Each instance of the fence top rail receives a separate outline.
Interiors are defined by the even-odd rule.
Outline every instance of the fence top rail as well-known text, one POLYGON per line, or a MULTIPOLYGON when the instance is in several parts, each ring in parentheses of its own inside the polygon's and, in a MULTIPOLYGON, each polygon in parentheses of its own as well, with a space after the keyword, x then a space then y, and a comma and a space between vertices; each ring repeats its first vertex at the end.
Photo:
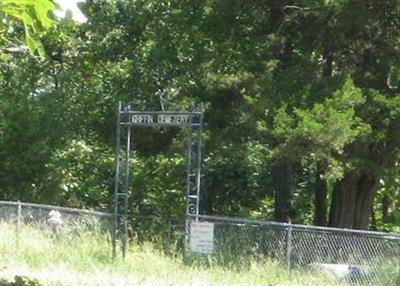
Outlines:
MULTIPOLYGON (((394 233, 390 233, 375 231, 357 230, 353 229, 339 228, 315 226, 276 222, 264 220, 253 219, 249 219, 226 217, 218 216, 202 215, 197 216, 199 219, 219 221, 220 222, 226 222, 248 224, 253 224, 273 226, 289 228, 289 226, 293 230, 302 230, 324 232, 340 234, 356 234, 387 239, 391 239, 400 240, 400 234, 394 233)), ((197 215, 192 215, 191 218, 195 219, 197 215)))
POLYGON ((28 203, 22 202, 4 201, 0 201, 0 207, 1 205, 22 206, 29 207, 46 209, 51 210, 55 210, 72 213, 83 214, 87 214, 106 217, 113 217, 113 214, 104 212, 94 211, 82 209, 64 207, 49 205, 42 204, 28 203))

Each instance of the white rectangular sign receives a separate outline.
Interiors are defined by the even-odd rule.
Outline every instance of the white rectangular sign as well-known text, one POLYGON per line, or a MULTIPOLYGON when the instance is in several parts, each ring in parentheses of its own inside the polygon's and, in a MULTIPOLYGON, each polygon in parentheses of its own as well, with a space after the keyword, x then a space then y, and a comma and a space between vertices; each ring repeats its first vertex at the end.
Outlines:
POLYGON ((190 249, 192 252, 203 253, 209 254, 213 252, 214 248, 214 224, 206 222, 191 222, 190 239, 190 249))
POLYGON ((133 114, 131 117, 131 122, 135 125, 147 125, 151 124, 170 125, 177 125, 175 126, 184 125, 189 125, 190 121, 190 119, 189 114, 161 114, 157 115, 153 114, 133 114))

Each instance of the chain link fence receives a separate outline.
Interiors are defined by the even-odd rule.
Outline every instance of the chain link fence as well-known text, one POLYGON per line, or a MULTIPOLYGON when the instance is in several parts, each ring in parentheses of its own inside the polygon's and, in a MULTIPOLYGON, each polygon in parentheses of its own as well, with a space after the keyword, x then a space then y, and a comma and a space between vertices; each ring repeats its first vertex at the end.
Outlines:
MULTIPOLYGON (((387 285, 385 281, 394 281, 399 275, 400 243, 400 234, 395 234, 367 231, 320 227, 263 221, 247 219, 235 219, 223 217, 207 216, 199 216, 198 222, 212 223, 214 230, 213 256, 222 262, 231 261, 246 261, 271 259, 279 262, 289 269, 297 268, 323 272, 330 275, 338 281, 374 285, 387 285)), ((193 218, 192 223, 196 220, 193 218)))
MULTIPOLYGON (((266 221, 209 216, 200 216, 189 219, 189 224, 196 222, 213 224, 213 252, 210 256, 222 264, 231 265, 236 262, 241 265, 255 261, 277 261, 289 270, 294 269, 304 269, 326 273, 339 281, 377 285, 387 285, 386 281, 393 281, 399 272, 400 244, 400 235, 387 233, 318 227, 280 223, 266 221)), ((47 241, 54 241, 57 237, 57 233, 51 226, 51 212, 56 211, 60 213, 62 221, 62 236, 72 242, 86 235, 100 234, 105 241, 104 255, 111 255, 111 238, 113 227, 113 214, 106 213, 25 203, 0 201, 0 254, 9 252, 28 251, 34 242, 39 249, 47 241)), ((174 253, 184 249, 185 233, 185 220, 165 220, 154 217, 137 217, 129 217, 128 227, 130 240, 136 242, 153 241, 168 252, 174 253)), ((99 255, 95 252, 88 252, 88 255, 99 255)))
MULTIPOLYGON (((35 241, 45 241, 57 239, 59 235, 65 240, 76 241, 87 235, 99 235, 106 240, 109 248, 109 252, 111 257, 114 216, 110 213, 85 210, 38 204, 4 201, 0 201, 0 254, 2 253, 1 249, 8 250, 13 249, 16 253, 22 244, 32 243, 32 236, 35 236, 35 241)), ((169 252, 172 252, 183 248, 184 228, 184 220, 163 219, 158 217, 146 216, 130 216, 128 218, 128 236, 130 241, 139 242, 151 242, 169 252)), ((117 240, 121 239, 117 229, 117 240)))
POLYGON ((54 239, 61 235, 66 238, 73 239, 91 233, 95 233, 109 235, 112 228, 112 215, 108 213, 68 208, 19 202, 10 202, 0 201, 0 248, 8 247, 17 251, 22 242, 23 243, 27 236, 31 237, 37 235, 43 240, 54 239))

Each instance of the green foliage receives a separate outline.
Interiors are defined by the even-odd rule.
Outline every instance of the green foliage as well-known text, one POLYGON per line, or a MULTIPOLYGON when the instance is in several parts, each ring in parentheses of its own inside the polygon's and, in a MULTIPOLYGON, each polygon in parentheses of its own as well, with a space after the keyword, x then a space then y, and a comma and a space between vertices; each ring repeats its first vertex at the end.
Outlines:
MULTIPOLYGON (((10 40, 18 39, 25 29, 30 50, 43 53, 39 38, 46 52, 46 60, 39 62, 16 53, 1 60, 0 74, 0 193, 2 198, 50 202, 85 207, 110 208, 112 201, 114 172, 113 165, 116 102, 121 100, 140 110, 167 110, 188 109, 203 102, 205 108, 204 165, 202 208, 206 213, 212 213, 272 218, 274 203, 274 191, 278 189, 272 177, 277 160, 289 160, 293 166, 291 201, 298 211, 300 221, 311 222, 313 214, 313 200, 316 176, 329 185, 328 205, 336 186, 353 171, 369 172, 376 182, 383 179, 386 184, 378 193, 375 209, 377 218, 385 194, 397 201, 394 189, 398 186, 387 177, 398 175, 400 115, 399 84, 399 4, 395 1, 298 1, 295 6, 289 1, 153 1, 111 1, 93 0, 82 3, 82 9, 88 17, 88 23, 79 26, 68 18, 53 26, 48 13, 53 6, 49 0, 27 1, 8 0, 0 3, 3 35, 1 47, 11 34, 10 40)), ((135 154, 130 164, 134 167, 131 186, 130 208, 131 214, 179 217, 184 213, 184 135, 178 130, 134 130, 135 154)), ((383 220, 377 219, 377 229, 385 226, 383 220)), ((399 222, 395 214, 392 224, 399 222)))
POLYGON ((0 25, 0 28, 7 27, 12 22, 5 17, 4 14, 9 15, 21 21, 24 25, 25 37, 25 41, 29 49, 33 53, 37 53, 43 58, 45 54, 40 38, 41 32, 48 30, 54 21, 49 16, 49 12, 53 10, 55 6, 53 2, 49 0, 37 0, 33 1, 21 0, 3 0, 0 4, 0 16, 3 21, 0 25))
POLYGON ((136 216, 155 217, 158 219, 179 219, 183 218, 185 211, 184 199, 186 174, 185 173, 185 161, 183 156, 178 154, 174 154, 167 156, 160 154, 145 158, 138 156, 134 157, 131 164, 132 170, 132 193, 130 201, 131 205, 130 212, 136 216))
POLYGON ((33 280, 27 277, 19 276, 15 276, 15 281, 13 282, 9 282, 1 280, 0 283, 0 285, 5 286, 40 286, 41 284, 35 279, 33 279, 33 280))
POLYGON ((364 122, 356 113, 357 108, 365 102, 365 98, 360 89, 355 87, 351 80, 347 80, 344 84, 342 88, 334 92, 330 97, 326 97, 323 102, 314 104, 311 108, 307 109, 301 108, 295 108, 291 113, 286 106, 279 108, 274 118, 274 134, 278 139, 279 144, 274 151, 274 156, 291 156, 294 160, 306 163, 305 167, 315 169, 318 162, 323 162, 327 166, 325 177, 335 180, 343 176, 344 169, 343 158, 344 148, 359 138, 368 136, 371 132, 370 126, 364 122))
POLYGON ((254 142, 249 142, 248 144, 240 146, 236 146, 232 144, 223 146, 215 150, 205 158, 204 168, 203 187, 206 191, 203 197, 203 207, 206 213, 211 214, 242 216, 246 216, 255 215, 265 217, 270 217, 272 209, 264 208, 270 198, 266 194, 265 190, 270 186, 268 166, 265 165, 265 161, 269 159, 270 153, 267 147, 261 144, 254 142), (260 212, 261 208, 264 211, 260 212))
POLYGON ((47 199, 56 200, 60 204, 72 207, 85 208, 111 209, 109 200, 112 190, 112 179, 114 172, 114 155, 112 151, 97 142, 87 142, 83 140, 72 140, 63 148, 58 150, 53 154, 53 158, 46 166, 50 179, 48 183, 52 183, 54 187, 48 195, 47 199))

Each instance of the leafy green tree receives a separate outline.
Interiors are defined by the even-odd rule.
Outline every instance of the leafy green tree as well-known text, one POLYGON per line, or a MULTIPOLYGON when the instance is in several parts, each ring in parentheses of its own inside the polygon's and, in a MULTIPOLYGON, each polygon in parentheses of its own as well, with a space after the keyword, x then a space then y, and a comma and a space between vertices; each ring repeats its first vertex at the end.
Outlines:
MULTIPOLYGON (((37 0, 33 1, 19 0, 3 0, 0 4, 0 19, 2 20, 0 23, 0 30, 2 35, 9 33, 14 33, 14 29, 18 29, 14 22, 15 19, 22 22, 25 36, 25 41, 31 53, 37 53, 43 57, 44 55, 44 50, 40 40, 40 37, 42 33, 50 28, 53 22, 52 18, 49 16, 49 12, 53 10, 55 6, 51 0, 37 0)), ((7 41, 7 37, 1 36, 0 39, 2 42, 7 41)))
MULTIPOLYGON (((56 202, 85 207, 110 207, 113 182, 112 154, 114 149, 116 103, 120 100, 131 104, 133 109, 170 110, 193 108, 203 102, 205 110, 203 209, 208 213, 259 217, 355 228, 368 228, 373 208, 375 227, 397 221, 396 210, 388 214, 389 206, 398 201, 397 183, 389 178, 398 174, 398 143, 399 30, 399 4, 395 1, 274 1, 213 1, 118 1, 88 0, 81 6, 89 20, 81 26, 66 18, 48 29, 41 40, 47 58, 41 62, 16 54, 1 61, 7 68, 0 70, 0 155, 0 188, 3 197, 56 202), (32 120, 25 120, 25 114, 30 114, 32 120)), ((183 180, 184 132, 177 129, 134 130, 134 175, 131 186, 131 212, 137 215, 178 216, 183 214, 183 180)), ((10 14, 4 18, 16 28, 15 38, 23 33, 23 23, 14 23, 10 14)), ((46 27, 37 19, 27 32, 43 31, 46 27)), ((31 6, 27 10, 36 18, 35 8, 31 6)))

